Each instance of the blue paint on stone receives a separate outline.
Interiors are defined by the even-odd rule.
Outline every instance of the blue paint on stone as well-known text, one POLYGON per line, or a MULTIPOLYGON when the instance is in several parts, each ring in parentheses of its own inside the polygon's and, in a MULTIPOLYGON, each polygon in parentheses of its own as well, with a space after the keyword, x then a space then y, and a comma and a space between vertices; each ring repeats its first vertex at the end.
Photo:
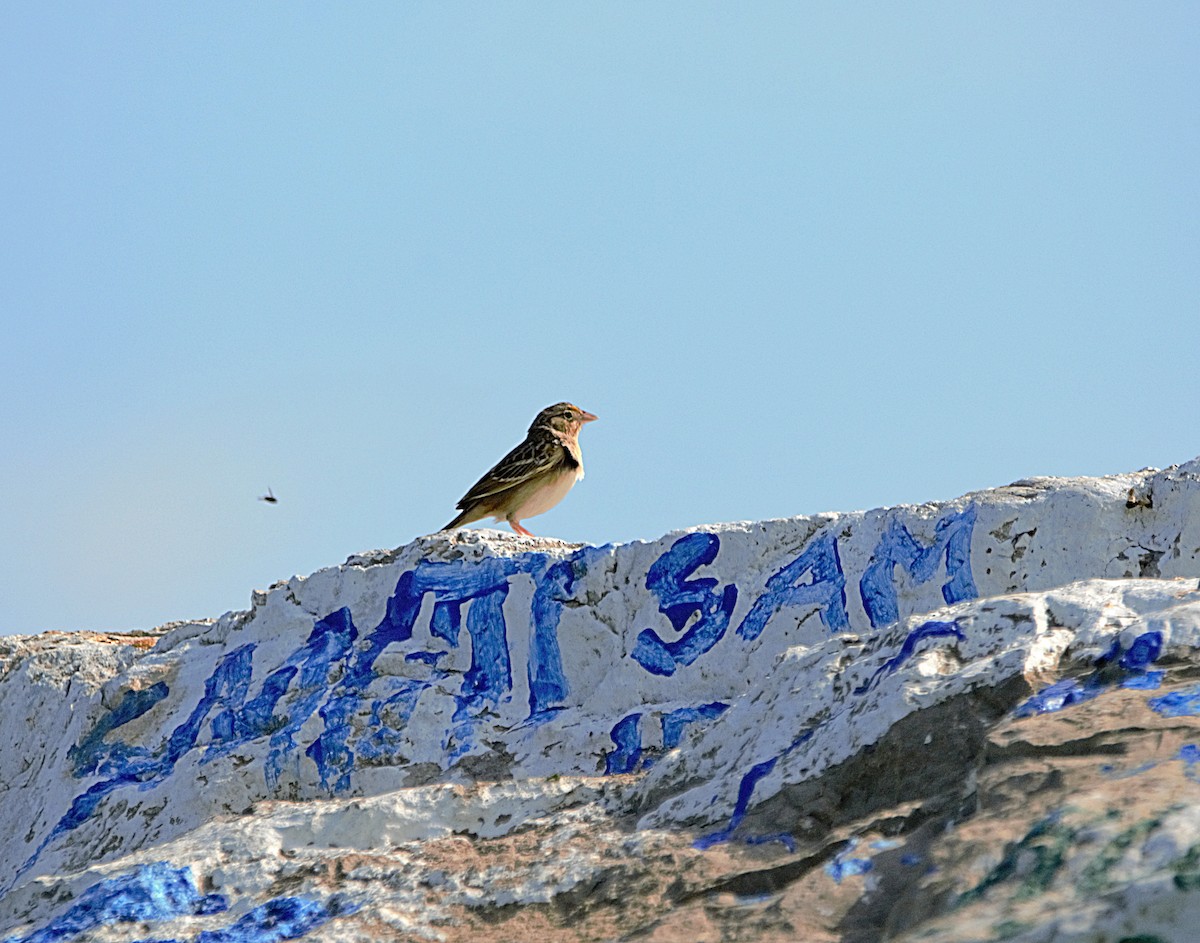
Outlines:
POLYGON ((1158 766, 1157 762, 1149 761, 1134 767, 1127 769, 1111 764, 1103 764, 1098 768, 1102 774, 1114 779, 1119 779, 1130 778, 1146 772, 1158 766))
POLYGON ((174 729, 163 749, 155 755, 145 751, 124 750, 125 763, 119 765, 111 761, 123 751, 110 750, 101 766, 105 771, 105 776, 74 799, 70 807, 15 875, 13 883, 28 869, 51 841, 77 827, 89 818, 102 801, 115 790, 130 785, 143 789, 152 787, 172 772, 179 759, 195 744, 204 717, 222 697, 241 689, 244 678, 248 678, 250 661, 254 646, 246 645, 227 653, 218 663, 213 673, 206 682, 204 696, 185 722, 174 729))
POLYGON ((744 819, 756 784, 773 770, 780 757, 776 756, 754 765, 741 779, 734 810, 729 823, 725 828, 695 840, 692 846, 700 850, 705 850, 719 843, 728 841, 736 829, 744 819))
POLYGON ((1183 761, 1185 765, 1184 774, 1187 778, 1195 782, 1200 780, 1200 772, 1198 772, 1197 764, 1200 763, 1200 747, 1195 744, 1185 744, 1180 749, 1175 758, 1183 761))
MULTIPOLYGON (((365 693, 376 679, 375 661, 390 644, 410 644, 425 595, 435 597, 429 633, 454 648, 459 645, 463 625, 462 606, 469 606, 464 623, 473 645, 471 666, 462 677, 447 760, 454 762, 476 747, 474 732, 478 719, 512 693, 512 669, 503 606, 512 576, 529 573, 535 584, 533 610, 534 632, 530 651, 531 716, 553 709, 568 693, 557 640, 557 622, 571 585, 586 568, 587 557, 597 548, 588 548, 550 566, 544 553, 479 561, 422 562, 400 576, 380 623, 348 657, 343 677, 326 696, 319 710, 325 727, 309 750, 326 788, 338 793, 349 788, 355 763, 353 718, 366 707, 373 717, 392 716, 406 723, 421 691, 450 676, 435 665, 444 652, 413 653, 412 661, 430 665, 431 676, 412 685, 411 679, 386 679, 394 691, 369 699, 365 693)), ((365 748, 374 760, 394 753, 398 740, 383 732, 367 735, 365 748)))
POLYGON ((571 598, 575 583, 586 571, 586 552, 552 564, 541 579, 537 580, 531 606, 532 635, 527 670, 530 718, 542 716, 565 701, 569 691, 563 668, 557 633, 564 605, 571 598))
POLYGON ((431 618, 430 631, 433 636, 445 640, 453 647, 458 647, 461 628, 461 604, 456 602, 443 602, 435 604, 431 618))
POLYGON ((144 689, 126 691, 118 706, 101 718, 81 740, 68 751, 68 758, 72 765, 72 774, 77 778, 98 772, 102 766, 107 770, 118 769, 126 765, 134 759, 147 756, 148 750, 123 743, 105 744, 104 739, 109 733, 144 715, 164 699, 170 693, 167 684, 161 681, 144 689))
POLYGON ((483 715, 492 713, 490 708, 506 698, 512 687, 511 665, 502 606, 508 592, 508 584, 506 579, 498 588, 475 598, 468 611, 466 622, 467 630, 472 639, 472 659, 456 699, 458 705, 453 717, 455 725, 451 734, 455 745, 449 750, 449 760, 453 762, 472 751, 476 743, 475 730, 483 715))
POLYGON ((759 781, 771 772, 779 761, 807 742, 813 737, 815 730, 811 730, 798 737, 778 755, 756 764, 744 775, 739 783, 738 795, 730 821, 725 828, 694 840, 692 846, 700 850, 705 850, 719 843, 728 841, 746 816, 755 787, 759 781))
POLYGON ((859 584, 864 608, 873 627, 888 625, 900 619, 898 601, 894 579, 895 566, 901 566, 915 582, 922 584, 932 579, 940 567, 944 556, 947 578, 942 587, 942 595, 946 603, 950 604, 978 597, 971 569, 971 543, 976 516, 976 506, 970 505, 962 511, 945 514, 936 524, 933 544, 923 547, 911 533, 898 515, 891 516, 859 584))
POLYGON ((865 694, 882 678, 892 674, 905 662, 913 656, 919 643, 927 638, 950 637, 962 641, 966 639, 957 622, 931 621, 926 622, 908 634, 900 649, 899 653, 879 667, 868 680, 853 692, 857 695, 865 694))
POLYGON ((610 737, 617 748, 605 756, 605 775, 629 773, 637 769, 642 757, 640 722, 643 714, 636 712, 628 715, 620 720, 611 730, 610 737))
POLYGON ((838 884, 846 877, 865 874, 873 869, 873 862, 868 858, 854 858, 850 856, 858 844, 858 839, 851 839, 847 847, 837 854, 832 861, 828 862, 824 867, 824 871, 838 884))
POLYGON ((483 701, 498 702, 512 687, 511 663, 507 641, 506 627, 502 607, 508 593, 507 579, 494 589, 475 598, 469 609, 466 622, 467 630, 472 639, 472 662, 465 675, 460 695, 461 700, 472 705, 483 701))
POLYGON ((1023 717, 1052 712, 1093 699, 1101 693, 1103 686, 1071 678, 1067 678, 1054 683, 1033 695, 1015 709, 1014 716, 1023 717))
MULTIPOLYGON (((387 600, 384 616, 368 636, 368 647, 358 656, 357 665, 372 664, 389 645, 410 641, 426 590, 417 588, 419 568, 402 572, 393 593, 387 600)), ((452 617, 447 614, 444 606, 436 605, 431 620, 431 631, 453 645, 457 645, 458 615, 456 608, 452 617), (454 634, 447 634, 451 625, 454 634)))
POLYGON ((747 845, 759 845, 775 843, 779 843, 783 845, 789 853, 794 853, 797 847, 795 839, 791 834, 785 833, 775 833, 771 834, 757 835, 746 836, 744 840, 747 845))
POLYGON ((1118 662, 1119 667, 1127 671, 1139 671, 1156 661, 1161 654, 1163 646, 1163 637, 1160 631, 1149 631, 1138 636, 1131 645, 1129 649, 1122 654, 1118 662))
POLYGON ((254 644, 246 644, 235 649, 222 657, 205 683, 205 692, 186 720, 172 732, 160 762, 146 771, 145 781, 149 783, 158 781, 170 774, 181 757, 195 746, 206 717, 221 704, 242 702, 248 689, 252 672, 254 644))
MULTIPOLYGON (((510 577, 518 573, 536 573, 545 567, 545 555, 534 554, 519 558, 491 559, 476 563, 464 561, 424 562, 401 574, 381 621, 349 657, 342 679, 326 696, 319 710, 325 727, 306 752, 317 766, 324 787, 336 793, 349 789, 357 753, 350 743, 354 733, 353 719, 366 706, 374 719, 389 716, 406 723, 422 691, 449 676, 435 667, 446 652, 407 652, 406 660, 428 664, 433 672, 427 680, 387 679, 394 691, 371 699, 365 693, 376 679, 375 662, 389 645, 410 643, 425 595, 435 596, 429 634, 456 648, 460 643, 463 605, 470 604, 465 625, 473 645, 471 666, 464 675, 455 714, 457 743, 449 759, 458 759, 472 748, 473 717, 485 703, 497 704, 511 689, 511 666, 502 607, 510 577)), ((399 738, 384 730, 368 733, 361 746, 372 759, 395 755, 399 738)))
POLYGON ((1160 687, 1165 676, 1165 671, 1159 670, 1151 670, 1140 674, 1134 675, 1123 680, 1120 685, 1122 688, 1144 690, 1154 690, 1160 687))
POLYGON ((219 713, 210 723, 212 738, 202 758, 202 763, 209 763, 227 755, 239 746, 272 730, 277 726, 275 707, 287 690, 298 669, 295 665, 288 664, 269 674, 260 686, 260 693, 248 702, 234 704, 219 713))
MULTIPOLYGON (((372 702, 370 716, 365 732, 356 745, 356 762, 361 763, 396 765, 407 760, 403 751, 405 744, 405 730, 420 697, 430 686, 430 682, 416 679, 403 679, 398 682, 398 690, 386 698, 379 698, 372 702)), ((439 677, 447 676, 443 672, 439 677)))
MULTIPOLYGON (((284 722, 271 733, 264 773, 268 787, 275 789, 285 768, 296 760, 296 738, 303 726, 328 696, 331 681, 350 652, 358 635, 348 608, 344 607, 331 613, 316 623, 304 646, 286 661, 284 667, 297 669, 289 689, 292 693, 287 716, 280 719, 284 722)), ((318 764, 324 785, 324 772, 318 764)))
MULTIPOLYGON (((221 894, 203 895, 197 891, 189 867, 175 868, 161 862, 142 866, 130 873, 93 884, 63 913, 30 935, 6 937, 2 943, 51 943, 73 939, 102 927, 132 923, 145 924, 194 916, 210 916, 228 911, 228 901, 221 894)), ((359 909, 338 894, 323 902, 297 896, 275 898, 249 911, 228 927, 202 931, 190 939, 190 943, 276 943, 299 938, 337 916, 353 913, 359 909)), ((160 937, 140 943, 185 943, 160 937)))
POLYGON ((718 592, 718 581, 713 578, 686 579, 699 567, 714 562, 721 542, 715 533, 693 533, 681 537, 648 568, 645 586, 660 599, 659 611, 664 614, 680 637, 670 642, 665 641, 652 629, 645 629, 639 633, 631 655, 646 671, 663 676, 672 675, 679 667, 691 665, 702 655, 712 649, 725 634, 737 599, 737 587, 731 583, 718 592), (684 632, 684 627, 696 612, 700 617, 684 632))
POLYGON ((405 661, 410 662, 417 662, 432 666, 436 666, 441 658, 450 653, 443 651, 418 651, 405 654, 405 661))
POLYGON ((1179 717, 1200 715, 1200 684, 1188 689, 1150 698, 1147 703, 1152 710, 1167 717, 1179 717))
POLYGON ((502 605, 511 576, 528 573, 535 585, 529 668, 531 716, 551 714, 569 694, 557 640, 557 622, 576 580, 585 572, 589 559, 605 548, 586 548, 551 566, 545 554, 482 561, 424 562, 401 574, 380 623, 361 639, 348 609, 340 609, 316 621, 306 643, 265 676, 252 697, 254 643, 224 653, 205 682, 203 695, 158 751, 109 739, 113 733, 162 703, 169 694, 164 682, 125 696, 115 709, 102 716, 68 754, 77 777, 100 776, 81 793, 12 878, 11 888, 54 839, 86 822, 112 792, 126 787, 149 789, 171 776, 181 758, 196 748, 206 724, 210 734, 200 762, 211 763, 254 739, 270 737, 263 778, 274 789, 285 767, 298 761, 298 732, 318 712, 325 728, 305 752, 315 762, 323 785, 333 792, 348 790, 356 758, 352 737, 359 735, 365 758, 376 760, 397 755, 400 736, 379 727, 355 736, 350 720, 366 710, 374 722, 406 723, 422 691, 448 677, 436 664, 447 652, 405 652, 406 660, 428 666, 428 679, 384 678, 382 694, 366 693, 378 679, 373 664, 390 644, 412 644, 414 626, 426 594, 435 595, 430 634, 455 648, 459 643, 462 605, 470 604, 466 624, 474 646, 471 667, 463 677, 455 735, 470 738, 476 714, 508 697, 513 683, 502 605), (286 694, 286 711, 279 708, 286 694))
POLYGON ((748 641, 758 638, 771 618, 784 607, 796 608, 815 605, 822 621, 830 631, 842 631, 850 628, 846 605, 845 582, 835 537, 828 531, 812 539, 799 556, 768 579, 763 594, 757 599, 737 630, 739 636, 748 641), (806 576, 810 582, 801 583, 806 576))
MULTIPOLYGON (((1082 679, 1062 679, 1030 697, 1014 711, 1015 716, 1020 717, 1051 712, 1091 700, 1113 685, 1137 689, 1154 689, 1161 684, 1164 672, 1146 670, 1162 653, 1163 640, 1160 632, 1152 631, 1138 636, 1128 649, 1123 649, 1119 639, 1114 639, 1109 649, 1095 661, 1095 670, 1082 679)), ((1155 701, 1168 703, 1173 694, 1151 700, 1149 705, 1156 710, 1155 701)))
POLYGON ((201 916, 224 912, 229 905, 222 895, 202 895, 197 891, 189 867, 175 868, 161 862, 141 866, 133 872, 101 881, 88 887, 67 910, 30 935, 6 937, 3 943, 46 943, 73 938, 102 926, 120 923, 139 923, 170 920, 185 916, 201 916))
POLYGON ((228 928, 202 931, 195 939, 195 943, 276 943, 301 937, 337 916, 354 912, 358 908, 346 906, 336 896, 325 903, 302 897, 280 897, 272 900, 248 912, 228 928))
POLYGON ((721 702, 713 702, 695 707, 687 707, 674 710, 668 713, 661 718, 663 750, 675 749, 681 741, 683 731, 687 725, 700 720, 711 719, 717 717, 728 708, 728 704, 721 702))

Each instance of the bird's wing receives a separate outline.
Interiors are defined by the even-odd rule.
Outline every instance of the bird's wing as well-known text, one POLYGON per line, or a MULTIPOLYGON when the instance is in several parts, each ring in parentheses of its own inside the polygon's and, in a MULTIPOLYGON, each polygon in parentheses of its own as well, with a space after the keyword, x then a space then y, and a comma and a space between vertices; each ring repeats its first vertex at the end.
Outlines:
POLYGON ((567 453, 562 443, 552 435, 529 437, 509 453, 477 482, 456 505, 461 510, 483 499, 508 490, 537 477, 562 467, 567 462, 567 453))

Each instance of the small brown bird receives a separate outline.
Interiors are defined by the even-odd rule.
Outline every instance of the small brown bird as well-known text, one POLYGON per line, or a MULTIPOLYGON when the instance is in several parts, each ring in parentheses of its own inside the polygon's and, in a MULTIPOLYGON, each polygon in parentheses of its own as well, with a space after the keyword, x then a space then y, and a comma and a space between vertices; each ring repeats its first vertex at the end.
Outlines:
POLYGON ((480 479, 457 504, 460 514, 441 530, 451 530, 486 517, 507 521, 517 534, 533 536, 521 523, 522 519, 543 513, 558 504, 575 483, 585 476, 578 436, 583 424, 596 420, 596 416, 568 402, 562 402, 542 410, 531 424, 526 438, 480 479))

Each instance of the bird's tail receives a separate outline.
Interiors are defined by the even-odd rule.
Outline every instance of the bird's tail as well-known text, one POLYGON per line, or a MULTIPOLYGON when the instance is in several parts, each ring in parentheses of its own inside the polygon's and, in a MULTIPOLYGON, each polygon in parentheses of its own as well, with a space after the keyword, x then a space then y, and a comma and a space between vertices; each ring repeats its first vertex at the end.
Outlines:
POLYGON ((473 508, 469 508, 464 510, 456 517, 438 532, 442 532, 455 529, 482 518, 485 514, 478 513, 477 509, 473 508))

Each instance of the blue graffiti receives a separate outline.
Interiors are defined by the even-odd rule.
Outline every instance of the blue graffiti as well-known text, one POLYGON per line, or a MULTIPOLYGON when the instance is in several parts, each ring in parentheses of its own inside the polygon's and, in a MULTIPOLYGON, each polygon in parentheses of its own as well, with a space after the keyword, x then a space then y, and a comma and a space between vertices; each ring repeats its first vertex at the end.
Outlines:
POLYGON ((833 859, 824 866, 824 872, 839 884, 845 877, 862 875, 874 869, 872 859, 851 857, 852 853, 859 844, 858 838, 851 838, 844 849, 838 852, 833 859))
MULTIPOLYGON (((164 862, 141 866, 131 873, 101 881, 88 887, 69 909, 29 935, 6 937, 2 943, 49 943, 70 939, 101 927, 124 923, 144 924, 192 916, 208 916, 227 912, 228 900, 220 894, 199 894, 189 867, 175 868, 164 862)), ((191 939, 192 943, 277 943, 298 938, 335 917, 356 912, 359 908, 337 894, 324 902, 298 897, 275 898, 249 911, 227 928, 202 931, 191 939)), ((145 943, 183 943, 159 938, 145 943)))
POLYGON ((248 692, 252 665, 249 660, 250 650, 241 652, 245 657, 237 669, 242 676, 240 685, 224 702, 225 706, 210 722, 212 737, 201 759, 201 763, 209 763, 227 755, 239 746, 274 727, 275 707, 286 692, 298 669, 294 664, 289 664, 271 673, 261 684, 259 694, 248 702, 244 699, 248 692))
POLYGON ((729 822, 725 828, 701 837, 693 841, 693 847, 699 850, 705 850, 719 843, 729 841, 735 831, 745 818, 757 783, 772 772, 779 761, 810 740, 815 735, 815 730, 810 730, 797 738, 779 754, 756 764, 741 778, 734 809, 729 822))
MULTIPOLYGON (((450 763, 478 748, 478 729, 513 695, 514 671, 504 610, 513 578, 526 575, 533 583, 527 664, 528 722, 541 723, 563 707, 570 696, 558 639, 559 622, 591 560, 607 548, 586 548, 558 561, 541 554, 470 561, 421 561, 401 574, 375 629, 361 631, 348 608, 339 609, 315 621, 306 641, 280 663, 254 672, 254 643, 224 652, 205 681, 203 695, 160 747, 152 749, 119 739, 122 729, 164 704, 170 693, 165 682, 126 695, 71 748, 69 758, 75 777, 98 777, 76 798, 17 875, 28 869, 51 841, 83 823, 118 788, 149 789, 171 775, 181 758, 200 747, 200 763, 211 764, 254 740, 268 739, 264 779, 267 790, 277 790, 289 770, 299 778, 302 755, 314 762, 322 787, 333 794, 348 791, 357 762, 404 763, 404 729, 428 689, 458 682, 455 707, 443 751, 450 763), (379 676, 375 662, 392 645, 419 677, 379 676), (462 645, 464 630, 471 643, 469 667, 459 676, 441 667, 443 660, 462 645), (433 596, 427 637, 415 638, 417 618, 433 596), (314 739, 304 740, 315 716, 322 720, 314 739)), ((667 677, 711 651, 728 631, 738 596, 738 587, 691 575, 716 560, 721 542, 716 534, 683 535, 647 569, 646 583, 678 637, 670 642, 648 627, 638 634, 631 656, 648 672, 667 677)), ((971 508, 938 521, 933 545, 924 547, 894 518, 880 541, 859 586, 872 624, 897 607, 893 568, 901 565, 918 583, 930 580, 945 558, 947 578, 942 595, 950 602, 976 594, 970 571, 970 540, 976 512, 971 508)), ((844 577, 834 534, 824 531, 811 540, 798 557, 773 574, 736 631, 741 638, 752 642, 782 608, 813 607, 831 632, 849 629, 844 577)), ((641 744, 640 714, 627 716, 612 730, 617 749, 605 759, 609 770, 631 771, 648 762, 641 744)), ((677 747, 687 724, 719 715, 726 705, 715 703, 673 711, 661 717, 663 749, 677 747)), ((906 640, 904 648, 867 682, 867 689, 911 657, 920 639, 961 634, 953 623, 926 623, 906 640)), ((743 818, 756 781, 750 771, 743 780, 730 832, 743 818)), ((1149 641, 1145 653, 1126 652, 1126 659, 1154 661, 1149 641)), ((1147 679, 1154 673, 1128 666, 1127 674, 1147 679)))
POLYGON ((841 568, 836 538, 826 531, 813 539, 799 556, 768 579, 764 593, 757 599, 737 630, 737 634, 749 642, 758 638, 771 618, 782 608, 815 605, 822 622, 832 631, 842 631, 849 628, 845 591, 845 578, 841 568), (810 582, 800 583, 806 575, 811 577, 810 582))
MULTIPOLYGON (((424 597, 434 595, 429 635, 453 649, 459 647, 463 627, 462 606, 469 604, 464 626, 472 642, 471 663, 461 680, 450 739, 444 746, 451 763, 466 754, 474 744, 474 729, 482 713, 504 700, 512 690, 512 668, 503 608, 511 577, 524 572, 535 576, 535 611, 540 607, 542 622, 531 645, 531 668, 540 685, 536 696, 531 693, 531 712, 547 710, 568 693, 557 643, 557 617, 561 612, 561 600, 554 609, 553 589, 542 591, 542 582, 548 577, 562 597, 566 583, 560 563, 583 569, 586 565, 586 552, 581 552, 550 566, 544 553, 512 558, 489 558, 479 562, 424 562, 401 575, 379 624, 349 656, 340 682, 326 692, 319 711, 324 727, 306 752, 316 765, 324 788, 337 793, 349 789, 357 755, 350 743, 354 736, 354 720, 364 705, 364 692, 375 679, 374 663, 389 645, 411 642, 424 597)), ((388 716, 395 725, 406 725, 423 691, 450 676, 435 664, 448 650, 428 652, 432 662, 427 680, 387 679, 395 691, 366 701, 372 717, 388 716)), ((398 755, 400 738, 391 732, 375 730, 362 745, 372 759, 398 755)))
POLYGON ((938 637, 951 637, 962 641, 966 639, 956 621, 945 622, 941 621, 927 621, 916 629, 909 633, 902 645, 900 652, 877 669, 870 678, 853 692, 858 695, 868 692, 880 679, 893 673, 915 653, 918 643, 924 639, 938 637))
POLYGON ((1093 699, 1104 690, 1104 685, 1094 681, 1068 678, 1054 683, 1031 696, 1014 710, 1014 717, 1024 717, 1054 712, 1093 699))
MULTIPOLYGON (((32 866, 51 841, 76 828, 89 818, 108 795, 123 787, 132 786, 142 790, 151 788, 171 773, 179 760, 195 743, 205 716, 222 696, 243 689, 243 674, 248 680, 250 655, 254 646, 247 645, 226 654, 206 682, 204 696, 185 722, 174 729, 163 749, 156 753, 141 749, 134 749, 123 743, 106 744, 96 730, 110 731, 118 726, 108 717, 102 718, 77 747, 76 756, 81 758, 85 768, 99 768, 105 776, 74 799, 68 809, 15 874, 6 891, 32 866)), ((136 710, 146 706, 145 701, 136 700, 133 708, 122 709, 129 698, 125 698, 117 709, 126 722, 136 710)))
POLYGON ((1066 678, 1052 684, 1031 696, 1014 710, 1014 716, 1023 717, 1053 712, 1091 700, 1114 685, 1130 688, 1144 688, 1157 687, 1164 673, 1146 670, 1161 654, 1163 646, 1162 634, 1156 630, 1140 634, 1127 649, 1123 649, 1118 639, 1113 641, 1109 649, 1096 660, 1094 670, 1083 678, 1066 678))
POLYGON ((769 833, 760 835, 749 835, 744 838, 745 843, 749 845, 760 845, 776 843, 782 844, 789 853, 795 853, 797 844, 793 835, 786 833, 769 833))
POLYGON ((1151 698, 1147 702, 1149 707, 1157 713, 1170 718, 1200 715, 1200 684, 1189 689, 1171 692, 1167 694, 1151 698))
POLYGON ((26 936, 9 936, 2 943, 47 943, 74 937, 100 927, 115 923, 139 923, 174 919, 183 916, 198 916, 216 914, 228 909, 228 901, 220 895, 203 895, 197 892, 189 867, 175 868, 161 862, 142 866, 131 873, 101 881, 88 887, 67 910, 40 929, 26 936))
POLYGON ((642 754, 640 723, 643 714, 639 712, 628 715, 620 720, 611 730, 610 736, 617 749, 605 756, 605 775, 629 773, 636 770, 641 760, 642 754))
MULTIPOLYGON (((697 611, 701 615, 676 642, 667 643, 650 628, 639 633, 632 657, 650 672, 668 676, 712 649, 725 634, 736 599, 736 586, 730 585, 718 593, 716 579, 685 580, 697 567, 715 561, 720 541, 716 534, 694 533, 681 538, 648 569, 647 586, 661 598, 660 610, 680 632, 697 611)), ((971 542, 977 514, 974 504, 958 512, 949 512, 936 523, 933 543, 924 547, 896 515, 890 518, 859 584, 864 609, 873 628, 899 620, 899 605, 895 582, 895 568, 900 565, 916 583, 929 582, 945 561, 946 577, 941 593, 948 604, 978 597, 971 569, 971 542)), ((750 642, 759 637, 770 619, 782 609, 813 606, 828 629, 839 632, 850 629, 845 590, 845 580, 835 535, 826 531, 813 538, 799 556, 769 578, 765 588, 737 629, 737 635, 750 642)))
POLYGON ((1101 764, 1099 768, 1099 772, 1104 775, 1113 779, 1118 779, 1131 778, 1142 774, 1156 767, 1158 763, 1154 761, 1149 761, 1127 769, 1113 764, 1101 764))
POLYGON ((568 696, 557 638, 558 619, 571 587, 598 548, 587 548, 551 565, 546 554, 533 554, 512 558, 491 558, 480 561, 423 562, 401 575, 381 621, 345 659, 345 668, 340 681, 325 693, 318 710, 324 728, 305 752, 316 765, 324 788, 336 793, 349 789, 357 755, 374 760, 400 757, 401 735, 424 691, 451 676, 436 666, 440 658, 459 646, 464 625, 462 606, 469 604, 464 626, 472 644, 470 666, 461 679, 450 739, 444 746, 451 763, 473 749, 475 728, 481 715, 507 698, 512 689, 512 667, 503 607, 513 575, 528 574, 534 577, 533 626, 529 663, 531 716, 553 709, 568 696), (428 594, 434 597, 429 636, 446 644, 448 649, 407 653, 406 659, 430 666, 427 679, 386 678, 393 691, 364 701, 364 691, 376 680, 375 662, 389 645, 411 643, 423 600, 428 594), (389 726, 375 726, 354 748, 355 720, 365 706, 373 720, 388 718, 389 726))
POLYGON ((77 744, 68 751, 68 758, 72 765, 72 774, 78 778, 98 771, 102 765, 107 768, 124 766, 134 759, 145 756, 149 753, 144 748, 131 746, 121 743, 106 745, 103 739, 112 731, 144 715, 165 698, 170 691, 164 681, 153 685, 140 690, 126 692, 119 704, 105 717, 77 744))
POLYGON ((1130 689, 1153 690, 1160 688, 1165 675, 1165 671, 1159 670, 1153 670, 1130 676, 1121 682, 1121 687, 1130 689))
MULTIPOLYGON (((203 931, 195 938, 194 943, 277 943, 298 938, 321 926, 333 918, 355 912, 358 908, 335 895, 325 902, 299 897, 285 897, 273 899, 251 910, 227 928, 203 931)), ((181 943, 181 941, 161 941, 161 943, 181 943)))
POLYGON ((406 652, 405 658, 428 667, 427 679, 379 678, 386 691, 366 693, 377 681, 374 663, 390 644, 410 643, 424 596, 435 596, 429 636, 453 649, 460 644, 463 605, 470 604, 465 625, 472 642, 471 666, 461 678, 452 737, 458 741, 450 755, 452 760, 471 748, 473 728, 480 713, 508 698, 512 688, 512 670, 503 606, 511 576, 528 573, 534 584, 529 670, 531 719, 557 709, 569 694, 557 638, 558 621, 572 589, 600 548, 584 548, 564 560, 552 561, 545 553, 482 561, 422 562, 401 574, 379 625, 361 638, 348 609, 339 609, 316 621, 305 643, 253 687, 254 643, 224 653, 205 682, 203 696, 157 751, 111 739, 113 733, 161 704, 170 693, 165 682, 125 695, 114 709, 101 717, 68 753, 75 776, 101 776, 79 795, 12 878, 11 888, 53 840, 83 824, 110 794, 125 787, 150 789, 172 774, 179 760, 198 745, 207 722, 209 734, 199 761, 209 764, 257 738, 270 737, 264 776, 267 787, 275 789, 285 768, 298 760, 300 730, 316 714, 325 726, 304 752, 315 763, 323 787, 335 793, 348 790, 357 750, 368 759, 400 758, 400 734, 425 689, 450 677, 436 665, 447 650, 406 652), (372 719, 371 728, 354 744, 353 718, 365 710, 372 719))
POLYGON ((928 582, 938 570, 944 555, 947 579, 942 588, 943 599, 950 604, 978 597, 971 570, 971 543, 977 510, 973 504, 962 511, 945 514, 935 525, 935 536, 933 544, 925 548, 917 541, 898 516, 892 516, 860 581, 860 591, 865 611, 872 626, 879 627, 897 621, 900 617, 893 569, 899 565, 918 583, 928 582))
MULTIPOLYGON (((642 742, 641 722, 644 716, 642 712, 634 712, 621 719, 611 730, 610 737, 617 748, 605 755, 605 774, 633 772, 640 768, 648 768, 654 765, 659 750, 647 751, 642 742)), ((730 706, 722 702, 712 702, 694 707, 686 707, 672 710, 660 717, 663 751, 674 749, 679 745, 685 728, 692 723, 717 717, 730 706)))
MULTIPOLYGON (((1120 655, 1118 662, 1119 667, 1126 671, 1142 671, 1159 658, 1163 648, 1163 637, 1160 631, 1149 631, 1138 636, 1127 651, 1120 655)), ((1116 651, 1112 651, 1108 657, 1114 657, 1119 651, 1119 644, 1113 643, 1116 651)))
POLYGON ((540 720, 552 715, 548 712, 565 701, 568 693, 557 632, 565 602, 571 598, 575 582, 585 572, 584 557, 580 555, 552 564, 537 584, 532 601, 531 616, 533 632, 527 665, 530 717, 540 720))
POLYGON ((1175 758, 1184 762, 1184 776, 1193 781, 1200 781, 1200 776, 1197 775, 1197 764, 1200 763, 1200 747, 1194 744, 1185 744, 1180 749, 1175 758))
POLYGON ((669 712, 661 718, 663 750, 671 750, 678 746, 686 726, 697 721, 715 718, 725 711, 729 705, 722 702, 712 702, 695 707, 680 708, 669 712))
POLYGON ((645 585, 660 599, 659 611, 666 615, 675 631, 680 632, 695 613, 700 613, 697 621, 674 642, 666 642, 651 628, 639 633, 631 656, 648 671, 656 675, 669 676, 679 667, 689 665, 717 644, 727 629, 737 598, 737 588, 732 584, 717 592, 718 580, 711 578, 687 579, 698 567, 712 563, 718 553, 719 539, 715 534, 693 533, 680 538, 648 568, 645 585))
POLYGON ((317 622, 304 647, 288 659, 275 675, 290 673, 292 697, 289 714, 281 725, 271 733, 267 760, 264 771, 268 787, 275 788, 286 765, 295 757, 296 739, 302 727, 328 696, 329 685, 337 666, 342 665, 352 650, 358 634, 348 608, 341 608, 317 622))
POLYGON ((134 785, 141 789, 149 788, 171 773, 181 757, 195 745, 204 718, 215 702, 232 690, 240 688, 243 674, 248 678, 250 654, 254 646, 247 645, 228 653, 219 663, 205 685, 205 694, 185 722, 174 729, 162 751, 154 755, 146 751, 131 751, 122 744, 112 745, 99 765, 106 769, 113 767, 111 775, 94 784, 73 802, 67 813, 59 820, 33 856, 20 870, 25 870, 51 840, 75 828, 89 817, 104 798, 120 787, 134 785), (113 756, 128 756, 124 764, 112 763, 113 756))
POLYGON ((465 675, 462 690, 463 701, 473 704, 485 700, 494 703, 512 687, 512 675, 505 623, 502 608, 508 593, 508 583, 506 579, 499 587, 476 598, 468 613, 467 630, 472 639, 471 665, 465 675))
POLYGON ((695 840, 692 845, 699 850, 705 850, 718 843, 728 841, 735 830, 745 818, 754 789, 759 781, 773 771, 780 757, 776 756, 756 764, 744 775, 739 783, 738 795, 730 821, 725 828, 695 840))
MULTIPOLYGON (((378 765, 399 765, 405 761, 404 751, 405 747, 404 730, 416 707, 417 701, 430 685, 428 681, 413 679, 404 679, 397 682, 397 690, 387 697, 379 698, 371 703, 369 719, 364 733, 356 745, 356 760, 378 765)), ((319 769, 327 769, 332 765, 323 755, 319 755, 314 751, 313 757, 319 769)), ((314 742, 313 747, 318 747, 319 740, 314 742)))

